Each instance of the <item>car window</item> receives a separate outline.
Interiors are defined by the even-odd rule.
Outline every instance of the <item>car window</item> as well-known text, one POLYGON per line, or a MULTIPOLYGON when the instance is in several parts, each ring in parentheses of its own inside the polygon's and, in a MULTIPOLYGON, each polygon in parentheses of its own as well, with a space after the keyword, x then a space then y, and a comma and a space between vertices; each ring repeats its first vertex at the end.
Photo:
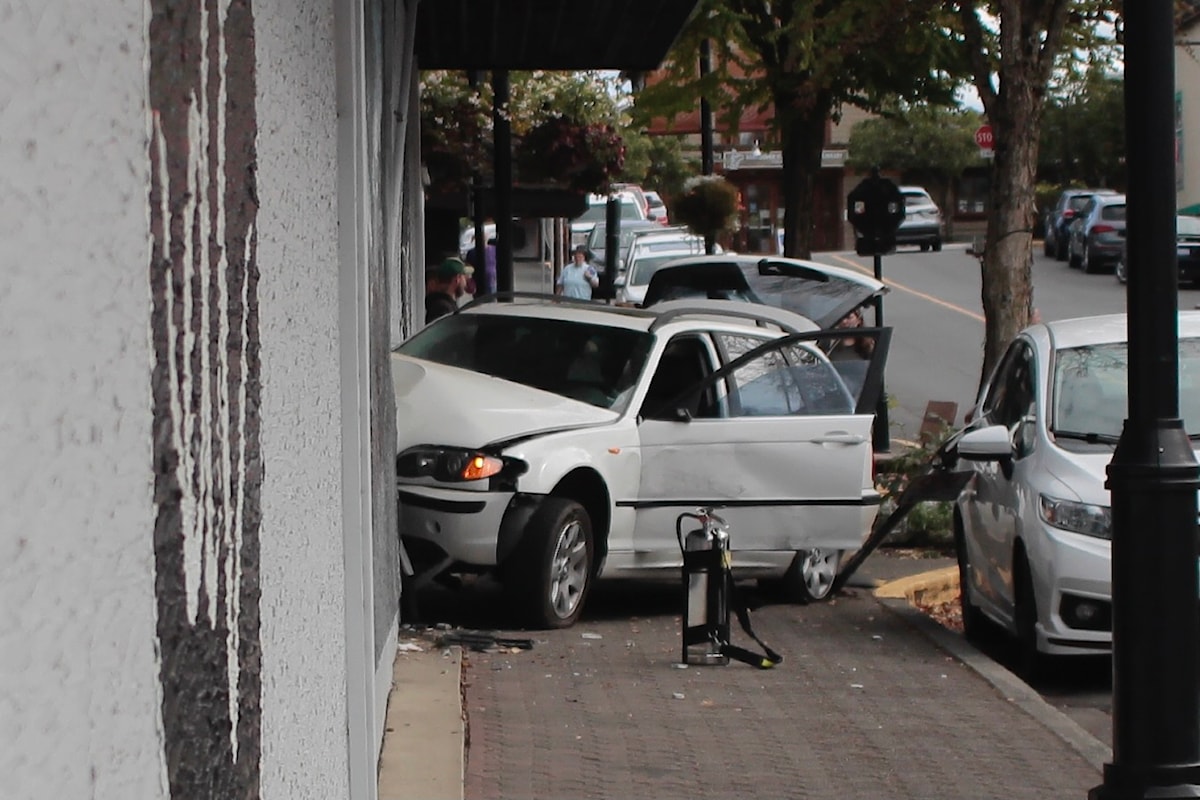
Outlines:
POLYGON ((429 325, 397 348, 398 353, 492 376, 616 411, 623 411, 642 372, 654 337, 647 332, 573 321, 468 313, 448 315, 429 325))
POLYGON ((769 349, 733 369, 727 377, 729 414, 734 417, 751 417, 844 414, 853 414, 854 401, 838 373, 813 345, 805 343, 794 343, 783 347, 769 349))
POLYGON ((1035 367, 1032 349, 1026 341, 1019 340, 1010 347, 993 379, 984 402, 983 411, 991 424, 1000 424, 1013 429, 1021 420, 1034 413, 1035 389, 1035 367))
POLYGON ((673 419, 678 409, 682 407, 694 418, 712 418, 720 415, 713 388, 707 385, 700 393, 683 394, 686 390, 702 381, 714 371, 709 351, 701 337, 695 334, 677 335, 669 341, 657 364, 643 401, 641 416, 652 419, 673 419))
POLYGON ((1126 208, 1125 204, 1106 204, 1101 209, 1100 217, 1107 221, 1125 221, 1126 217, 1126 208))
POLYGON ((1081 210, 1088 205, 1092 198, 1092 195, 1075 195, 1068 199, 1067 203, 1070 208, 1077 211, 1081 210))
POLYGON ((933 201, 928 195, 917 193, 905 193, 904 198, 906 208, 911 208, 921 206, 932 205, 933 201))
POLYGON ((1181 215, 1177 217, 1177 235, 1192 236, 1200 235, 1200 217, 1186 216, 1181 215))

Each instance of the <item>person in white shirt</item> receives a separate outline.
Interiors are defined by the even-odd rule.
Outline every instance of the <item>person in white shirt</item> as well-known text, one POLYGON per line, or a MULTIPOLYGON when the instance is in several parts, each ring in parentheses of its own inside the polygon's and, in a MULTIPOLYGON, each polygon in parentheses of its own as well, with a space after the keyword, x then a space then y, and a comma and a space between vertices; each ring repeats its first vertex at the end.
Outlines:
POLYGON ((564 267, 557 281, 556 293, 560 294, 566 297, 591 300, 594 289, 599 286, 599 275, 595 267, 587 262, 587 248, 581 244, 573 251, 572 262, 564 267))

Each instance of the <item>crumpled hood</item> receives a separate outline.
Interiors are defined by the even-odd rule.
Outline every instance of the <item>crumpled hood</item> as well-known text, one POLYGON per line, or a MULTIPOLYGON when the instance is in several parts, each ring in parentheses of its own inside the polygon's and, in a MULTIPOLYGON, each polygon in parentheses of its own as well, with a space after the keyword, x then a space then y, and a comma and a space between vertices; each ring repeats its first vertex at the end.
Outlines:
POLYGON ((398 450, 419 444, 449 445, 476 448, 497 441, 539 432, 606 424, 618 418, 615 412, 486 375, 392 353, 392 373, 396 405, 398 450))

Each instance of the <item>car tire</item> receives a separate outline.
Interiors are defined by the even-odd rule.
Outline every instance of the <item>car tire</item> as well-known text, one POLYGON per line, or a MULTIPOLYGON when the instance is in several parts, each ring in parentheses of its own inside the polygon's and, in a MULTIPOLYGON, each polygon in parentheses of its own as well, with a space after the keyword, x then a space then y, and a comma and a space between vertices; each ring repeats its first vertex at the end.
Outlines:
POLYGON ((530 520, 520 543, 506 562, 504 572, 506 588, 513 596, 522 615, 532 627, 551 629, 566 628, 575 624, 582 611, 594 580, 594 538, 590 516, 579 503, 565 498, 547 497, 530 520))
POLYGON ((781 578, 758 580, 758 586, 766 596, 777 602, 804 604, 823 602, 832 596, 832 587, 842 560, 843 552, 825 549, 798 550, 786 571, 781 578))
POLYGON ((1047 257, 1056 257, 1056 248, 1053 239, 1048 235, 1044 237, 1043 244, 1043 254, 1047 257))
POLYGON ((1016 636, 1017 658, 1017 672, 1027 683, 1035 681, 1044 676, 1049 658, 1039 651, 1037 645, 1037 612, 1036 597, 1030 568, 1023 549, 1018 549, 1015 555, 1013 576, 1014 586, 1014 611, 1013 616, 1016 636))
POLYGON ((1067 260, 1069 268, 1075 269, 1079 268, 1081 261, 1081 257, 1076 255, 1072 247, 1068 247, 1068 251, 1067 260))
POLYGON ((1082 253, 1080 259, 1080 266, 1085 274, 1093 274, 1098 271, 1098 267, 1090 252, 1090 245, 1085 241, 1083 245, 1082 253))
POLYGON ((921 252, 927 252, 931 249, 931 244, 927 242, 922 242, 919 246, 921 252))
POLYGON ((942 249, 942 242, 939 237, 932 242, 931 247, 934 252, 940 252, 942 249))
POLYGON ((954 539, 959 580, 960 604, 964 638, 972 642, 978 642, 985 632, 987 621, 981 610, 970 600, 970 564, 965 545, 965 533, 961 519, 956 512, 954 520, 954 539))
POLYGON ((1063 261, 1068 260, 1069 252, 1068 244, 1062 241, 1061 237, 1056 237, 1055 248, 1055 259, 1058 261, 1063 261))
POLYGON ((1126 284, 1128 277, 1126 258, 1125 254, 1122 254, 1118 259, 1115 265, 1114 273, 1117 281, 1121 284, 1126 284))

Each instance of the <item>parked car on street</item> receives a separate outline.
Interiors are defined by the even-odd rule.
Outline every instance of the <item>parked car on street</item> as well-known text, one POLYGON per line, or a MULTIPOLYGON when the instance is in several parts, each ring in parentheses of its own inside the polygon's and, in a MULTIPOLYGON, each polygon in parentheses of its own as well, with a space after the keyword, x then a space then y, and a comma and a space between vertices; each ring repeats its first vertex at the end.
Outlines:
POLYGON ((625 273, 617 279, 616 301, 633 305, 641 305, 644 300, 648 286, 655 273, 665 265, 682 258, 704 252, 704 244, 702 239, 697 246, 694 242, 690 247, 685 242, 670 242, 668 247, 645 247, 634 250, 629 256, 625 273))
POLYGON ((896 244, 919 244, 921 251, 940 251, 945 233, 941 211, 925 189, 915 186, 900 186, 899 190, 904 200, 905 208, 905 215, 896 232, 895 239, 896 244))
MULTIPOLYGON (((605 219, 595 223, 586 240, 585 245, 589 252, 591 262, 602 271, 607 267, 607 225, 605 219)), ((636 232, 647 230, 659 232, 663 228, 652 220, 641 220, 631 219, 621 221, 618 236, 618 253, 625 253, 636 232)), ((617 267, 617 274, 621 274, 625 267, 623 261, 619 261, 617 267)))
POLYGON ((648 218, 653 220, 664 226, 669 225, 669 216, 665 203, 659 194, 654 191, 646 191, 646 195, 648 206, 648 218))
MULTIPOLYGON (((1200 283, 1200 218, 1187 215, 1177 215, 1176 222, 1178 280, 1180 286, 1187 284, 1194 286, 1200 283)), ((1129 271, 1127 240, 1122 242, 1122 250, 1115 267, 1116 280, 1123 284, 1127 282, 1129 271)))
POLYGON ((875 329, 870 381, 856 393, 849 389, 821 343, 845 331, 820 331, 813 321, 781 309, 720 301, 666 302, 652 309, 626 308, 590 301, 515 294, 475 301, 424 328, 396 349, 391 357, 398 426, 397 472, 402 538, 415 570, 415 586, 450 573, 494 573, 526 624, 565 628, 578 620, 595 580, 616 577, 678 580, 682 558, 675 528, 678 516, 702 506, 717 506, 730 525, 735 577, 761 579, 801 602, 828 594, 841 552, 858 548, 869 532, 881 500, 873 482, 871 430, 889 338, 888 329, 875 329))
POLYGON ((1044 223, 1043 246, 1045 255, 1053 257, 1062 262, 1068 258, 1069 227, 1076 216, 1093 196, 1100 194, 1112 195, 1117 193, 1110 189, 1084 188, 1071 188, 1063 191, 1053 207, 1047 211, 1044 223))
POLYGON ((1125 237, 1125 196, 1118 194, 1096 194, 1091 197, 1069 225, 1068 263, 1071 268, 1081 268, 1088 274, 1114 268, 1121 254, 1125 237))
MULTIPOLYGON (((1104 480, 1127 414, 1128 346, 1125 314, 1065 320, 1032 325, 1015 337, 981 392, 974 419, 951 443, 950 455, 958 459, 957 468, 974 473, 956 501, 953 526, 960 578, 963 626, 968 639, 977 637, 988 620, 1017 639, 1021 668, 1035 676, 1049 656, 1098 654, 1111 651, 1111 499, 1104 480)), ((1200 312, 1181 312, 1178 319, 1181 414, 1189 431, 1200 425, 1200 312)))
MULTIPOLYGON (((571 220, 571 244, 572 248, 585 243, 596 224, 606 220, 608 195, 593 194, 588 196, 588 209, 581 215, 571 220)), ((646 220, 645 206, 632 192, 621 192, 616 195, 620 204, 620 217, 622 221, 646 220)))
POLYGON ((679 258, 661 266, 652 277, 643 301, 645 308, 666 301, 694 298, 725 299, 777 307, 799 314, 815 322, 820 328, 834 328, 848 315, 887 291, 886 286, 873 278, 857 271, 799 259, 753 255, 724 254, 709 256, 702 255, 679 258))

